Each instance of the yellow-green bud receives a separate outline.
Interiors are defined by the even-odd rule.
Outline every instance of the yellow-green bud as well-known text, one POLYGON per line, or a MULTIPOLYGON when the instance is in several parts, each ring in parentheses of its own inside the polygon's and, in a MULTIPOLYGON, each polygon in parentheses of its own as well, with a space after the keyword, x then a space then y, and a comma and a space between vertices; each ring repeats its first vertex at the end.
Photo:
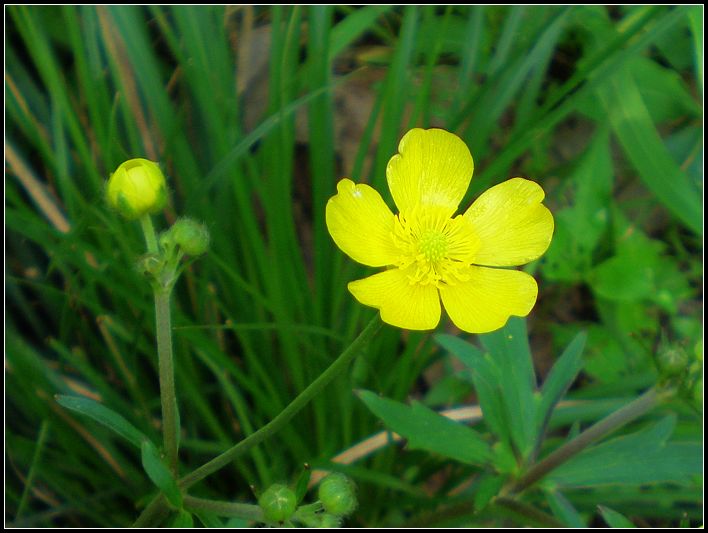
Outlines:
POLYGON ((208 231, 204 225, 187 218, 184 218, 177 221, 170 230, 170 235, 174 243, 180 246, 183 252, 191 256, 198 256, 204 254, 208 248, 210 239, 208 231))
POLYGON ((266 521, 274 523, 279 523, 283 522, 291 517, 297 508, 297 503, 296 496, 293 490, 282 484, 273 484, 260 497, 258 501, 263 511, 266 521))
POLYGON ((352 480, 343 474, 339 473, 332 473, 325 478, 321 483, 318 490, 318 497, 326 512, 336 516, 346 516, 352 513, 357 507, 357 502, 355 486, 352 480))
POLYGON ((110 177, 107 186, 106 195, 109 205, 118 211, 121 215, 130 220, 138 219, 146 214, 156 212, 163 208, 167 200, 166 183, 164 175, 156 163, 142 158, 137 158, 123 162, 110 177))

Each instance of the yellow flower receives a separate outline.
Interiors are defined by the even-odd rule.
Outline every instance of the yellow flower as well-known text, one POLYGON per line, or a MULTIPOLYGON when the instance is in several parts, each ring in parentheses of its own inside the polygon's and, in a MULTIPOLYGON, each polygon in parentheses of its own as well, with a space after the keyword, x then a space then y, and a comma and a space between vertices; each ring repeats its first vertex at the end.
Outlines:
POLYGON ((525 317, 535 305, 538 289, 533 277, 521 271, 499 267, 519 266, 539 258, 549 246, 554 228, 553 214, 541 203, 545 193, 537 183, 521 178, 514 178, 488 189, 462 214, 455 214, 471 180, 474 166, 472 156, 463 141, 452 133, 439 129, 413 129, 403 137, 386 170, 388 184, 399 213, 395 216, 375 189, 343 178, 337 185, 338 192, 327 204, 326 221, 329 232, 340 249, 356 261, 372 267, 388 267, 385 271, 348 284, 348 288, 359 302, 380 310, 382 320, 394 326, 417 331, 436 328, 441 315, 441 301, 454 324, 462 330, 472 333, 489 332, 502 327, 512 315, 525 317))
POLYGON ((119 166, 109 179, 106 191, 108 203, 128 219, 136 219, 148 213, 155 213, 164 207, 167 199, 165 178, 157 163, 141 158, 137 158, 126 161, 119 166))

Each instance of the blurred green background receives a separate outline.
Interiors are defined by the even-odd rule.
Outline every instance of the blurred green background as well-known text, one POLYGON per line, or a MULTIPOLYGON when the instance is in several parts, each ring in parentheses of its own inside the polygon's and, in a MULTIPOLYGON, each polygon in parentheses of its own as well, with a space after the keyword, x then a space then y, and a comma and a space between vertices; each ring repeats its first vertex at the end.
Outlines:
MULTIPOLYGON (((6 524, 29 527, 102 527, 130 525, 152 491, 136 453, 104 428, 59 407, 55 394, 83 394, 107 404, 151 437, 159 438, 159 407, 151 291, 133 265, 144 249, 138 224, 127 223, 105 207, 102 190, 109 174, 124 160, 142 156, 160 163, 168 178, 172 198, 158 229, 185 215, 207 223, 213 248, 181 278, 173 299, 178 393, 181 413, 183 473, 191 470, 270 420, 350 342, 373 313, 355 303, 345 284, 368 273, 336 249, 324 226, 324 207, 341 176, 373 184, 390 204, 384 167, 409 127, 443 127, 463 137, 474 156, 476 173, 464 207, 485 188, 518 174, 541 183, 556 221, 556 234, 547 255, 532 267, 540 286, 539 301, 527 322, 539 376, 543 377, 564 345, 582 328, 589 334, 583 370, 569 397, 588 401, 575 420, 591 423, 617 403, 658 381, 655 359, 671 349, 702 357, 703 129, 703 6, 475 7, 452 6, 171 7, 5 7, 6 437, 6 524)), ((362 358, 273 439, 199 486, 199 495, 253 502, 251 488, 296 478, 306 461, 316 468, 381 427, 351 391, 363 387, 396 399, 417 398, 433 408, 476 403, 473 388, 448 354, 433 343, 431 335, 386 327, 362 358)), ((424 518, 433 526, 451 491, 475 474, 469 468, 391 446, 345 469, 360 486, 360 507, 348 524, 368 527, 403 526, 424 518)), ((646 526, 676 526, 683 520, 702 521, 701 482, 594 487, 565 494, 592 526, 601 502, 646 526)), ((701 415, 677 401, 671 409, 678 417, 674 440, 702 440, 701 415)), ((466 525, 494 524, 468 516, 466 525)), ((459 333, 444 319, 438 330, 459 333)))

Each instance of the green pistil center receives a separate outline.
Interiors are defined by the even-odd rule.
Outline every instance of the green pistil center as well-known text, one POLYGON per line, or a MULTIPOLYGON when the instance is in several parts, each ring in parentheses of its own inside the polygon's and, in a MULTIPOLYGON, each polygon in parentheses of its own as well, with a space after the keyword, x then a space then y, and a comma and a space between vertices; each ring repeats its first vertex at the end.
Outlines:
POLYGON ((418 245, 419 251, 428 263, 434 264, 444 259, 448 250, 448 240, 444 233, 437 230, 427 230, 422 233, 419 239, 418 245))

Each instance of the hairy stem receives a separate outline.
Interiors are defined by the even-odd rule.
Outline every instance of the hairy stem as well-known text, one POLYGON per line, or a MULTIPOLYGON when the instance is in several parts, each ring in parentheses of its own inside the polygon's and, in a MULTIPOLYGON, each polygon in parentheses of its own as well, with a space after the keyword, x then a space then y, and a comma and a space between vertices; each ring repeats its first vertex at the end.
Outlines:
POLYGON ((171 290, 155 288, 154 296, 156 317, 157 347, 158 351, 160 389, 162 412, 163 445, 168 464, 173 474, 177 475, 177 466, 179 439, 179 417, 176 397, 171 328, 171 321, 170 300, 171 290))
POLYGON ((156 234, 151 218, 149 214, 144 214, 140 219, 141 225, 146 243, 147 251, 152 254, 155 254, 159 252, 156 234))

